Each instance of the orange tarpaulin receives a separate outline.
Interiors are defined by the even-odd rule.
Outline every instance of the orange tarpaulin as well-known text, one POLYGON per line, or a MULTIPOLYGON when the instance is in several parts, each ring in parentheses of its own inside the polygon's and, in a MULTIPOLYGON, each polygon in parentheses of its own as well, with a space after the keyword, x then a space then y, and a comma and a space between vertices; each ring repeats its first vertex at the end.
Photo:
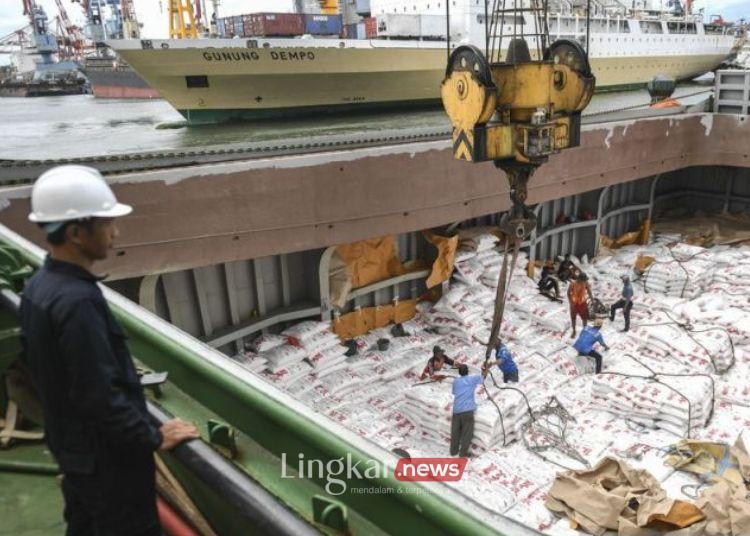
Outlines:
POLYGON ((363 308, 347 314, 334 318, 333 325, 334 332, 343 340, 363 335, 373 329, 384 327, 392 323, 401 323, 411 319, 416 315, 416 308, 417 300, 409 300, 399 301, 394 304, 363 308))
POLYGON ((329 283, 331 304, 337 307, 343 307, 350 290, 402 274, 408 271, 397 256, 396 244, 394 236, 381 237, 338 246, 331 259, 329 267, 329 283))
POLYGON ((626 233, 615 239, 610 238, 604 235, 599 238, 602 246, 609 249, 618 249, 627 245, 637 244, 644 245, 648 244, 651 224, 650 219, 646 218, 642 222, 639 230, 626 233))
POLYGON ((423 235, 427 241, 436 247, 438 251, 438 255, 432 266, 432 270, 426 281, 427 289, 432 288, 449 279, 453 273, 456 251, 459 244, 459 236, 447 237, 438 235, 429 231, 423 231, 423 235))
POLYGON ((395 239, 393 235, 376 238, 338 246, 335 251, 348 266, 352 288, 357 288, 398 275, 405 273, 405 269, 397 255, 395 239))

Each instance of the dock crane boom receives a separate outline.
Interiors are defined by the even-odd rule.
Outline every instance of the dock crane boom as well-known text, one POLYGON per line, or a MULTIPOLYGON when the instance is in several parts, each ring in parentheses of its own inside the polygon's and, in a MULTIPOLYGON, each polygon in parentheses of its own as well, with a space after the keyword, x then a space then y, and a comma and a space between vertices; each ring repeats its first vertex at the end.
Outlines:
POLYGON ((64 6, 61 0, 55 0, 62 32, 61 45, 62 55, 67 58, 79 60, 83 58, 84 38, 81 29, 76 25, 72 23, 64 6))
POLYGON ((529 181, 535 171, 555 153, 580 143, 581 113, 593 97, 595 78, 591 71, 587 53, 578 41, 562 39, 549 44, 548 15, 548 0, 485 0, 485 51, 469 45, 458 46, 450 55, 441 91, 443 105, 453 125, 453 149, 455 158, 474 163, 491 161, 506 174, 510 187, 511 209, 505 214, 500 226, 506 237, 506 249, 497 292, 494 317, 486 354, 488 361, 497 343, 504 310, 506 290, 512 273, 508 274, 509 243, 513 241, 513 268, 522 242, 536 226, 536 216, 526 205, 529 181), (526 23, 530 18, 533 28, 529 30, 526 23))

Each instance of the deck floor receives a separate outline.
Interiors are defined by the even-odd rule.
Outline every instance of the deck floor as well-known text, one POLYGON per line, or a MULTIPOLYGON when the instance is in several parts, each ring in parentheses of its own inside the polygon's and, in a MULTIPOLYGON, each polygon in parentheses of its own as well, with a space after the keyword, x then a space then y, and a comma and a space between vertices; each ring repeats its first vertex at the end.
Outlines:
POLYGON ((10 471, 2 467, 2 463, 24 463, 49 464, 54 462, 45 444, 35 444, 19 445, 7 450, 0 450, 0 521, 0 535, 30 536, 63 535, 66 527, 63 518, 63 502, 59 479, 53 475, 10 471))

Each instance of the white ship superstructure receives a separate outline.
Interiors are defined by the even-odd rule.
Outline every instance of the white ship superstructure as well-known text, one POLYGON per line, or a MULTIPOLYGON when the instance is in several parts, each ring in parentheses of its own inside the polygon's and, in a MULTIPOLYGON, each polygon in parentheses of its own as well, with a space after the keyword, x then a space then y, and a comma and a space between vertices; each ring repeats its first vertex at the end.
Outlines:
MULTIPOLYGON (((268 38, 131 41, 114 41, 110 44, 153 87, 191 122, 204 122, 338 112, 355 109, 410 108, 437 104, 447 56, 445 0, 372 0, 372 7, 382 38, 370 40, 307 38, 268 38)), ((721 26, 707 25, 674 9, 670 12, 649 9, 648 4, 635 11, 615 2, 594 1, 588 34, 585 11, 575 7, 576 1, 562 3, 548 15, 550 39, 574 39, 589 47, 590 59, 599 90, 643 85, 659 74, 679 80, 694 78, 719 66, 731 51, 736 39, 721 26)), ((450 47, 470 43, 485 49, 485 19, 484 0, 450 0, 450 47)), ((518 16, 503 22, 504 35, 512 35, 514 26, 532 29, 533 21, 518 16)))

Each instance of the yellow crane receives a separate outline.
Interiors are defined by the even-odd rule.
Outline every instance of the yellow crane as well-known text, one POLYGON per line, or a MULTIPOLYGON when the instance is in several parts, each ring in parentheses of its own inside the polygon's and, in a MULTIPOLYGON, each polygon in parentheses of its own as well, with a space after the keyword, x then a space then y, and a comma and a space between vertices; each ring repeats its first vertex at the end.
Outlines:
POLYGON ((536 216, 526 205, 528 183, 535 170, 549 159, 550 155, 579 144, 582 112, 593 96, 595 79, 591 71, 587 53, 578 41, 563 39, 550 44, 547 23, 548 0, 485 0, 485 22, 486 36, 484 53, 474 46, 459 46, 450 55, 441 91, 443 105, 453 125, 453 149, 455 158, 470 162, 492 162, 506 174, 510 187, 511 208, 501 222, 501 229, 508 238, 498 287, 494 317, 487 352, 487 360, 496 345, 504 308, 506 290, 509 279, 508 271, 509 243, 513 242, 513 267, 523 240, 536 227, 536 216))
POLYGON ((197 27, 192 2, 191 0, 169 0, 168 12, 169 20, 169 37, 173 39, 185 39, 189 38, 196 39, 198 35, 197 27))
POLYGON ((324 14, 339 14, 339 0, 317 0, 321 8, 321 12, 324 14))

